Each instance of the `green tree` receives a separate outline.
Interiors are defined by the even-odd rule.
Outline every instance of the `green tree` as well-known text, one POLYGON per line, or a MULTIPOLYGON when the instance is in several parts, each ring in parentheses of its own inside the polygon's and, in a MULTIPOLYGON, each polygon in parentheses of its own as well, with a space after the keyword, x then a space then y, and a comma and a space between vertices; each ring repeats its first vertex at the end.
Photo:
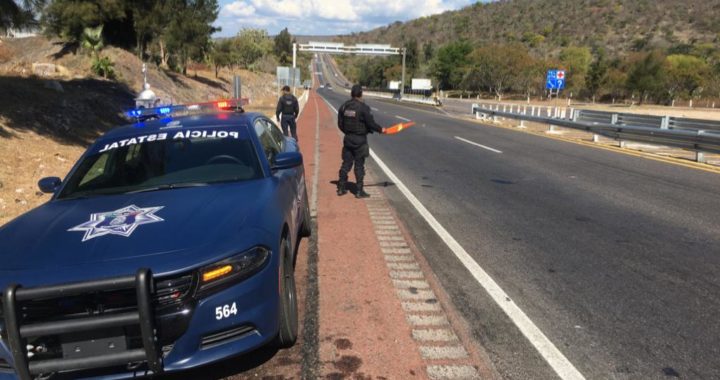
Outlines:
POLYGON ((168 51, 175 56, 176 62, 183 74, 187 76, 187 67, 190 61, 203 61, 211 47, 211 35, 220 29, 211 26, 218 14, 218 5, 216 0, 180 1, 176 0, 173 3, 174 13, 164 35, 166 39, 168 51))
POLYGON ((406 67, 411 73, 415 71, 419 66, 419 60, 418 43, 416 39, 412 38, 403 45, 406 50, 406 67))
POLYGON ((25 0, 20 3, 14 0, 0 0, 0 30, 5 30, 10 28, 21 29, 37 25, 36 15, 44 6, 46 2, 45 0, 25 0))
POLYGON ((567 91, 571 91, 577 95, 586 87, 586 79, 591 63, 592 57, 590 49, 586 47, 581 47, 571 46, 563 49, 560 53, 559 58, 566 71, 566 85, 567 91))
POLYGON ((708 79, 712 74, 709 65, 702 59, 698 57, 687 55, 677 54, 666 57, 666 89, 671 100, 677 97, 688 99, 695 97, 702 91, 708 81, 708 79))
POLYGON ((212 51, 209 58, 213 65, 215 73, 215 77, 218 78, 220 68, 229 66, 233 65, 236 61, 236 54, 233 48, 233 41, 230 39, 224 39, 213 45, 212 51))
POLYGON ((433 57, 434 53, 434 49, 432 41, 427 41, 423 46, 423 55, 425 62, 429 62, 433 57))
POLYGON ((587 76, 586 86, 590 95, 594 101, 600 90, 606 82, 609 68, 606 56, 605 49, 600 48, 595 51, 595 58, 590 65, 587 76))
POLYGON ((533 86, 542 75, 536 60, 531 57, 525 47, 521 45, 490 45, 473 51, 470 56, 471 67, 468 71, 463 81, 463 87, 472 90, 479 90, 483 89, 493 92, 500 100, 507 91, 513 91, 529 94, 533 86))
POLYGON ((664 86, 665 80, 665 73, 664 69, 665 57, 657 51, 653 51, 642 56, 630 67, 627 79, 627 87, 630 91, 638 94, 640 98, 641 103, 646 101, 651 97, 659 98, 664 86))
POLYGON ((273 43, 265 30, 245 28, 238 33, 237 37, 233 39, 233 44, 236 55, 237 62, 242 68, 252 69, 254 64, 263 56, 273 51, 273 43))
POLYGON ((292 56, 292 37, 287 28, 284 28, 279 34, 275 36, 274 41, 274 45, 273 49, 274 53, 279 60, 281 64, 286 65, 291 62, 292 56))
POLYGON ((127 2, 119 0, 54 0, 43 10, 41 22, 45 27, 45 32, 51 35, 57 35, 69 42, 75 43, 79 43, 82 37, 85 28, 93 28, 105 24, 105 25, 126 18, 126 10, 127 2))
POLYGON ((468 63, 468 55, 472 50, 471 45, 465 41, 456 41, 443 46, 438 51, 435 59, 431 66, 431 74, 437 81, 440 89, 453 89, 459 86, 466 72, 468 63))

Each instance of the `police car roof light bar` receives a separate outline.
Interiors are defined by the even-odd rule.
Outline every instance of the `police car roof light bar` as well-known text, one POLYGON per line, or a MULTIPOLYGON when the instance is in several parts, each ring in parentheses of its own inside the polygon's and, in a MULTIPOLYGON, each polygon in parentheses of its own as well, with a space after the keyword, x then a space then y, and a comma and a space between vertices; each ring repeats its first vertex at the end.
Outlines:
POLYGON ((127 111, 126 115, 130 118, 141 120, 154 117, 169 116, 176 113, 195 111, 215 111, 219 110, 226 111, 232 110, 237 111, 242 111, 243 106, 249 104, 249 99, 245 98, 237 98, 233 99, 221 100, 211 102, 191 103, 176 105, 169 105, 151 108, 138 108, 127 111))

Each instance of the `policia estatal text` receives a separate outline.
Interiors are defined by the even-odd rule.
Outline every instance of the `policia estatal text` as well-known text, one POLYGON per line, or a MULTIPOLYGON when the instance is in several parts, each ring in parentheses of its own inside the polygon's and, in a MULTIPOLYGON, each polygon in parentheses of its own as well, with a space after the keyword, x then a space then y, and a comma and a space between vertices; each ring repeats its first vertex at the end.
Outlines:
POLYGON ((298 139, 297 133, 296 120, 299 114, 299 106, 297 98, 291 94, 289 86, 284 86, 282 90, 284 94, 279 98, 276 110, 276 120, 281 123, 281 127, 285 136, 290 136, 288 133, 288 128, 293 138, 298 139), (282 120, 280 117, 282 114, 282 120))
POLYGON ((357 191, 355 195, 358 198, 366 198, 370 196, 363 190, 365 170, 364 166, 365 160, 369 155, 369 147, 366 135, 373 132, 384 133, 384 129, 374 121, 370 108, 362 101, 362 86, 354 85, 351 90, 352 99, 344 103, 338 110, 338 127, 345 135, 343 142, 342 157, 342 164, 339 173, 339 179, 337 187, 337 195, 343 195, 347 193, 346 186, 350 169, 354 166, 354 171, 356 179, 357 191))

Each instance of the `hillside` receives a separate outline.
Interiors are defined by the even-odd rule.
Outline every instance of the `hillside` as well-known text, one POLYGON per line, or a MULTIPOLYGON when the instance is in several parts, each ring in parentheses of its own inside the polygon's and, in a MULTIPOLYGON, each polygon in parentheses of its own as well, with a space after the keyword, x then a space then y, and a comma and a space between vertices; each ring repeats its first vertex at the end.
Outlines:
POLYGON ((380 42, 398 45, 412 38, 422 42, 430 41, 437 46, 454 40, 465 39, 476 45, 522 42, 539 52, 553 53, 563 46, 571 45, 602 46, 611 51, 643 50, 649 47, 666 48, 680 43, 703 42, 717 42, 720 31, 720 0, 506 0, 487 3, 478 3, 460 10, 422 18, 403 23, 399 22, 370 31, 341 37, 344 42, 380 42))
MULTIPOLYGON (((48 199, 48 195, 38 192, 36 182, 43 176, 64 176, 89 143, 101 133, 111 128, 129 122, 121 114, 133 106, 135 95, 142 87, 142 62, 129 52, 115 48, 104 49, 102 53, 114 62, 118 80, 110 81, 90 74, 90 58, 86 55, 63 51, 63 45, 39 37, 13 40, 0 40, 0 139, 0 226, 48 199)), ((223 69, 218 79, 214 79, 214 71, 199 66, 190 69, 187 77, 149 65, 148 80, 159 97, 172 100, 177 103, 222 98, 230 96, 232 72, 223 69)), ((243 82, 243 96, 251 99, 250 109, 270 113, 274 110, 275 94, 274 75, 237 70, 243 82)))

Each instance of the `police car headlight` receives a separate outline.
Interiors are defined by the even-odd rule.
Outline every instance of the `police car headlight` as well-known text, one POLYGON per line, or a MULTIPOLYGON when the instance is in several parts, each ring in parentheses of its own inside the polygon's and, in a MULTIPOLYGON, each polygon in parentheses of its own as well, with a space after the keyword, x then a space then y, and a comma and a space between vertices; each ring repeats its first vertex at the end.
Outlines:
POLYGON ((264 247, 259 246, 252 249, 201 269, 199 274, 200 282, 199 292, 216 291, 220 289, 237 283, 251 276, 261 270, 268 261, 270 255, 270 251, 264 247))

